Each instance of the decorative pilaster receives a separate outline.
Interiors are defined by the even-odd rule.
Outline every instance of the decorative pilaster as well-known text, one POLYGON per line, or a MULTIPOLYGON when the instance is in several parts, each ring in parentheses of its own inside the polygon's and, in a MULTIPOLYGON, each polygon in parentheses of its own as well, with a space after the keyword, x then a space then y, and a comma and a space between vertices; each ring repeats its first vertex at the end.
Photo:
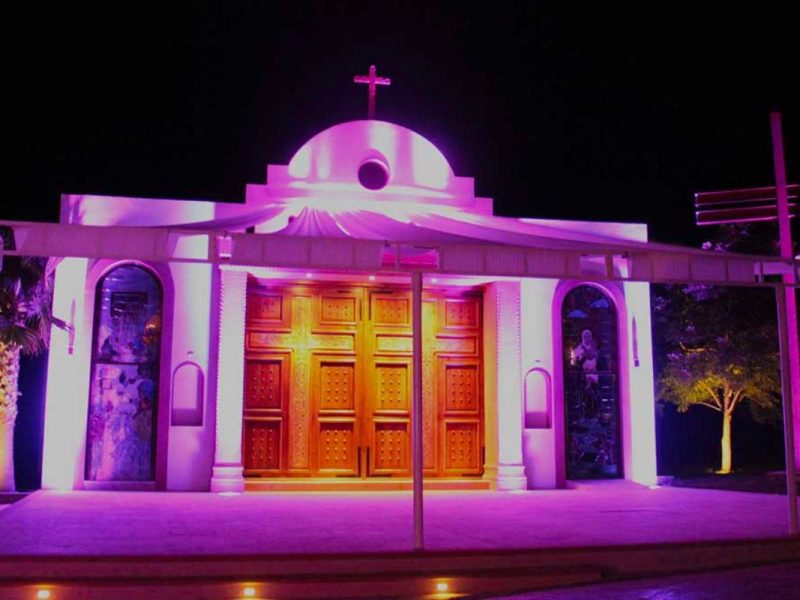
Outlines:
POLYGON ((523 490, 528 487, 522 457, 522 432, 523 422, 521 360, 520 283, 515 281, 494 282, 490 287, 490 293, 494 293, 496 354, 496 379, 498 439, 498 458, 497 489, 502 490, 523 490))
POLYGON ((242 426, 243 418, 245 319, 247 273, 220 267, 219 278, 219 328, 217 362, 216 432, 215 443, 215 457, 211 480, 211 492, 240 492, 244 490, 242 458, 242 426))

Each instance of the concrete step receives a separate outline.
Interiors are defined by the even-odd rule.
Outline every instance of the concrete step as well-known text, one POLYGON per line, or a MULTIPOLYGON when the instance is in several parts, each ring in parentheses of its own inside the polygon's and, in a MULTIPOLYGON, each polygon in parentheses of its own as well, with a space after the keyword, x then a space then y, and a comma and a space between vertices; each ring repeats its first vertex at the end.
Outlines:
POLYGON ((39 590, 48 591, 50 600, 167 599, 324 598, 435 598, 441 600, 468 595, 506 595, 528 590, 578 585, 618 579, 702 571, 789 562, 800 556, 800 538, 778 538, 770 540, 747 540, 670 544, 654 544, 490 551, 378 553, 362 554, 227 556, 7 557, 0 563, 0 598, 11 600, 36 598, 39 590))

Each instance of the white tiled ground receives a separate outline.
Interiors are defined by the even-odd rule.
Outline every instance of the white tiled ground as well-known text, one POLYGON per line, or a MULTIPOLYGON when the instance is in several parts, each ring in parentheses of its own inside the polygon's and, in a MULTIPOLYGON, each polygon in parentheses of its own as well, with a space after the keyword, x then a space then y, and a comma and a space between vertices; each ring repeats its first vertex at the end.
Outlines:
MULTIPOLYGON (((0 555, 147 555, 324 553, 410 550, 412 535, 412 512, 410 492, 358 493, 248 493, 237 497, 203 493, 98 492, 38 492, 0 512, 0 555)), ((425 492, 426 549, 486 549, 552 547, 773 537, 786 535, 788 521, 786 496, 676 488, 649 489, 618 482, 574 490, 536 491, 521 493, 475 492, 425 492)))

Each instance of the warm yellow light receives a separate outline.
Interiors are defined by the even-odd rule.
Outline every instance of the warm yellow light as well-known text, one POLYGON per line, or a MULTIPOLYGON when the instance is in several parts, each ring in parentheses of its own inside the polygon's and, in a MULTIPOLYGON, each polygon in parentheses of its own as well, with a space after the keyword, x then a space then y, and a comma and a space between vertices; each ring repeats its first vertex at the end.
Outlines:
POLYGON ((36 596, 38 600, 47 600, 51 598, 51 594, 49 590, 45 589, 39 589, 37 592, 37 596, 36 596))
POLYGON ((243 593, 244 597, 251 598, 256 596, 256 590, 254 587, 248 586, 243 589, 243 593))
POLYGON ((447 592, 449 587, 447 582, 446 582, 441 581, 436 583, 436 591, 439 592, 447 592))

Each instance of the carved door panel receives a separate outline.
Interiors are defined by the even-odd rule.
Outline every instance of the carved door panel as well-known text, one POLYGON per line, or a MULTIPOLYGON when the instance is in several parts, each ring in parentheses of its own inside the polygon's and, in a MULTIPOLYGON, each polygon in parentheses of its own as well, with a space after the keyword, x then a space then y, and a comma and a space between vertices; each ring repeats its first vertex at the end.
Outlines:
POLYGON ((245 475, 256 476, 316 475, 356 475, 358 471, 358 417, 362 385, 358 357, 360 351, 361 289, 267 288, 252 285, 248 294, 243 443, 245 475))
POLYGON ((409 293, 401 290, 370 290, 366 352, 367 380, 364 417, 366 433, 364 442, 369 476, 409 476, 411 467, 411 396, 412 384, 411 375, 412 355, 411 298, 409 293))
POLYGON ((483 379, 481 359, 481 302, 479 297, 466 295, 458 297, 438 298, 438 313, 435 345, 439 415, 439 429, 441 448, 440 461, 440 473, 445 476, 480 475, 483 470, 483 379))
POLYGON ((310 350, 312 354, 311 380, 312 410, 311 428, 312 474, 316 476, 358 476, 361 429, 359 419, 361 410, 363 385, 361 371, 362 366, 358 358, 360 351, 360 339, 362 290, 350 288, 338 289, 331 288, 316 292, 313 297, 314 309, 311 327, 310 350))
POLYGON ((245 364, 243 444, 243 458, 246 476, 273 476, 283 474, 287 470, 288 416, 291 382, 291 351, 284 339, 291 330, 291 296, 279 290, 248 295, 245 364))
MULTIPOLYGON (((446 296, 433 292, 423 296, 423 464, 426 476, 481 475, 483 470, 483 378, 481 367, 481 302, 479 294, 446 296)), ((365 393, 365 419, 370 475, 410 476, 411 472, 412 329, 410 292, 403 290, 369 290, 369 317, 366 326, 367 389, 365 393)))

